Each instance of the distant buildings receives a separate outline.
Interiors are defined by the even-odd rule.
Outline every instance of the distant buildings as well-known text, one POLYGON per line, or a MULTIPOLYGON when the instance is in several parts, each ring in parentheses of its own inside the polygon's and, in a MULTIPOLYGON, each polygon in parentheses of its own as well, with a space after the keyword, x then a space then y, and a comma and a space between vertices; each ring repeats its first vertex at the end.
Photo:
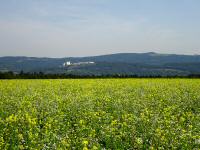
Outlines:
POLYGON ((70 63, 72 62, 68 61, 63 63, 63 67, 70 66, 72 64, 70 63))
POLYGON ((72 66, 86 65, 91 64, 95 64, 95 62, 82 62, 72 63, 69 61, 63 63, 63 67, 72 66))

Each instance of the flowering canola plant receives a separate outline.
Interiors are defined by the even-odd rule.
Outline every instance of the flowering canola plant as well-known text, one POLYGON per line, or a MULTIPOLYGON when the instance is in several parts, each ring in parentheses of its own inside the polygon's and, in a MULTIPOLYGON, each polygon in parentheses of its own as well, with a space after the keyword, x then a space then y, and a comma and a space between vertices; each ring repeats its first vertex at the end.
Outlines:
POLYGON ((0 149, 31 149, 35 150, 44 149, 81 149, 85 150, 116 149, 184 149, 198 149, 200 145, 200 116, 200 79, 73 79, 67 79, 65 80, 0 80, 0 149))

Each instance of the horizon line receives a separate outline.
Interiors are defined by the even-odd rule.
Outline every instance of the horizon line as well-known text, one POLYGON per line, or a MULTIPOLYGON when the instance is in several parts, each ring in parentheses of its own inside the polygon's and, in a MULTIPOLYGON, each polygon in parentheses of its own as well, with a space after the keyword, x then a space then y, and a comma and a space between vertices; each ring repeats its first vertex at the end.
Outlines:
POLYGON ((158 52, 151 51, 147 52, 120 52, 114 53, 100 54, 94 55, 78 56, 71 56, 59 57, 43 56, 30 56, 26 55, 28 56, 22 55, 12 55, 14 56, 10 55, 0 56, 0 58, 7 57, 20 57, 35 58, 50 58, 54 59, 58 58, 56 59, 63 58, 79 58, 90 57, 94 57, 103 56, 110 55, 125 54, 153 54, 168 55, 178 55, 193 56, 200 56, 200 54, 192 54, 176 53, 166 53, 158 52))

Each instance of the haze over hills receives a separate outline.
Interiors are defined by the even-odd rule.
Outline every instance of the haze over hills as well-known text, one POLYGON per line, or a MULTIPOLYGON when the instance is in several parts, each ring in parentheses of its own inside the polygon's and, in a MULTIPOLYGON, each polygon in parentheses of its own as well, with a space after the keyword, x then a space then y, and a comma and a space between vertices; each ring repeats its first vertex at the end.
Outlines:
POLYGON ((161 75, 163 76, 168 75, 168 76, 172 75, 177 75, 200 74, 200 55, 184 55, 166 54, 162 54, 151 52, 148 53, 122 53, 105 55, 85 57, 77 57, 55 58, 48 58, 26 57, 0 57, 0 71, 3 72, 8 71, 12 71, 18 73, 21 71, 28 72, 40 72, 56 74, 59 73, 87 75, 95 74, 93 75, 110 74, 116 74, 139 75, 161 75), (66 62, 70 62, 70 65, 62 66, 66 62), (88 62, 95 62, 93 63, 86 63, 88 62))

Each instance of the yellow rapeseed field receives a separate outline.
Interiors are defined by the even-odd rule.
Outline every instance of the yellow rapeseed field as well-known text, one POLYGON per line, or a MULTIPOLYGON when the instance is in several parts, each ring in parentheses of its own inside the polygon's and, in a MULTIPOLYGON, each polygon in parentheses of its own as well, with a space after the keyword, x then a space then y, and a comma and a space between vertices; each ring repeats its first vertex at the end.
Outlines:
POLYGON ((94 150, 107 149, 164 149, 200 149, 200 79, 68 79, 66 80, 0 80, 0 149, 25 149, 29 150, 52 149, 81 149, 86 150, 90 149, 94 150))

